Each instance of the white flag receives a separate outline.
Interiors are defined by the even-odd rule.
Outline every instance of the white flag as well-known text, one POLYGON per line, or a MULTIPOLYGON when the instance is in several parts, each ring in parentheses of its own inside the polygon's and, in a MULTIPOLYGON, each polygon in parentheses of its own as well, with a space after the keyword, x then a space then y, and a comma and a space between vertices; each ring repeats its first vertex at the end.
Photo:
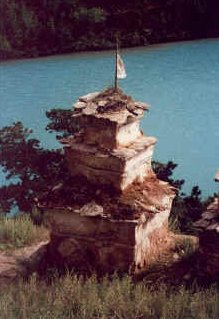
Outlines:
POLYGON ((126 78, 127 75, 126 74, 125 66, 123 61, 120 55, 119 54, 118 52, 117 54, 117 77, 118 79, 122 79, 126 78))
POLYGON ((215 181, 219 182, 219 168, 216 173, 215 180, 215 181))

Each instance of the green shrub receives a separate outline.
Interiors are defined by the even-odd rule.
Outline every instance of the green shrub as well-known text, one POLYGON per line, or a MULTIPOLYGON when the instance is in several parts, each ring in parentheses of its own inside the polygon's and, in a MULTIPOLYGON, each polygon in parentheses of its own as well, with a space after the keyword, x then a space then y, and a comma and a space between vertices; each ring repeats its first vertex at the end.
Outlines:
POLYGON ((19 248, 37 241, 41 240, 46 239, 48 235, 48 231, 42 226, 38 226, 34 225, 29 215, 23 215, 15 218, 0 217, 0 250, 4 250, 10 248, 19 248))

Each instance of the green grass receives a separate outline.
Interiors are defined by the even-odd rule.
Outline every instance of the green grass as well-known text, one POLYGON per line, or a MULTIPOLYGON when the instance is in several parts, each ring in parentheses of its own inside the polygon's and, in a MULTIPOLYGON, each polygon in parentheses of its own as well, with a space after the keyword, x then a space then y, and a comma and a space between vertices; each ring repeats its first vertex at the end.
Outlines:
POLYGON ((31 218, 27 215, 23 215, 16 218, 0 217, 0 251, 3 250, 20 248, 38 241, 43 240, 47 238, 48 234, 47 230, 42 226, 37 226, 33 224, 31 218))
MULTIPOLYGON (((162 286, 157 290, 152 286, 146 286, 144 282, 134 283, 128 276, 121 279, 115 276, 111 281, 105 278, 99 282, 94 276, 89 279, 85 280, 74 275, 68 273, 62 277, 54 276, 50 284, 42 280, 38 280, 35 274, 27 281, 20 281, 6 288, 0 290, 0 319, 14 319, 95 319, 159 319, 214 319, 219 318, 218 293, 215 287, 210 288, 203 290, 199 288, 190 290, 180 285, 177 290, 166 286, 162 286)), ((24 215, 14 219, 9 219, 5 217, 0 217, 0 249, 13 248, 18 248, 46 238, 48 234, 44 227, 33 225, 30 216, 24 215)), ((191 251, 190 243, 186 240, 178 243, 180 250, 184 250, 189 255, 191 251)))
POLYGON ((144 319, 217 319, 219 314, 218 301, 218 294, 215 287, 207 289, 193 292, 180 286, 177 292, 169 288, 163 287, 156 291, 147 287, 142 283, 133 283, 130 278, 126 277, 122 279, 116 277, 111 281, 104 279, 99 283, 94 276, 86 281, 70 274, 68 274, 61 278, 54 278, 50 286, 44 282, 36 280, 34 276, 26 283, 20 282, 0 292, 0 318, 43 319, 63 319, 67 318, 82 319, 91 318, 112 319, 129 318, 144 319))

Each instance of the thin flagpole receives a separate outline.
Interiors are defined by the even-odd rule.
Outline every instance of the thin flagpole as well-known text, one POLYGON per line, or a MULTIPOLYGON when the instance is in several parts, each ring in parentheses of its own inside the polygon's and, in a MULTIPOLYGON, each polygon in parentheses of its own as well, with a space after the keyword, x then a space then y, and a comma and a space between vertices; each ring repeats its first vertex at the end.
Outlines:
POLYGON ((116 46, 115 61, 115 91, 117 91, 118 87, 118 73, 117 75, 118 71, 118 38, 116 38, 116 46))

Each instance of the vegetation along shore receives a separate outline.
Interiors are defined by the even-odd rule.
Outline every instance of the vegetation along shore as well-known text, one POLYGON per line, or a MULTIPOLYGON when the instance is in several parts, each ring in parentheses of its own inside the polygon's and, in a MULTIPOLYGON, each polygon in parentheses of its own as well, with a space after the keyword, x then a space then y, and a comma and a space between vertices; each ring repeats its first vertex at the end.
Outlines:
POLYGON ((161 0, 127 1, 121 0, 114 2, 94 0, 75 0, 71 1, 47 0, 32 1, 28 0, 2 0, 0 7, 1 20, 0 25, 0 59, 33 57, 89 50, 111 49, 115 47, 115 35, 119 35, 122 47, 142 46, 155 43, 194 39, 210 37, 217 37, 219 33, 219 3, 215 1, 199 0, 161 0))

